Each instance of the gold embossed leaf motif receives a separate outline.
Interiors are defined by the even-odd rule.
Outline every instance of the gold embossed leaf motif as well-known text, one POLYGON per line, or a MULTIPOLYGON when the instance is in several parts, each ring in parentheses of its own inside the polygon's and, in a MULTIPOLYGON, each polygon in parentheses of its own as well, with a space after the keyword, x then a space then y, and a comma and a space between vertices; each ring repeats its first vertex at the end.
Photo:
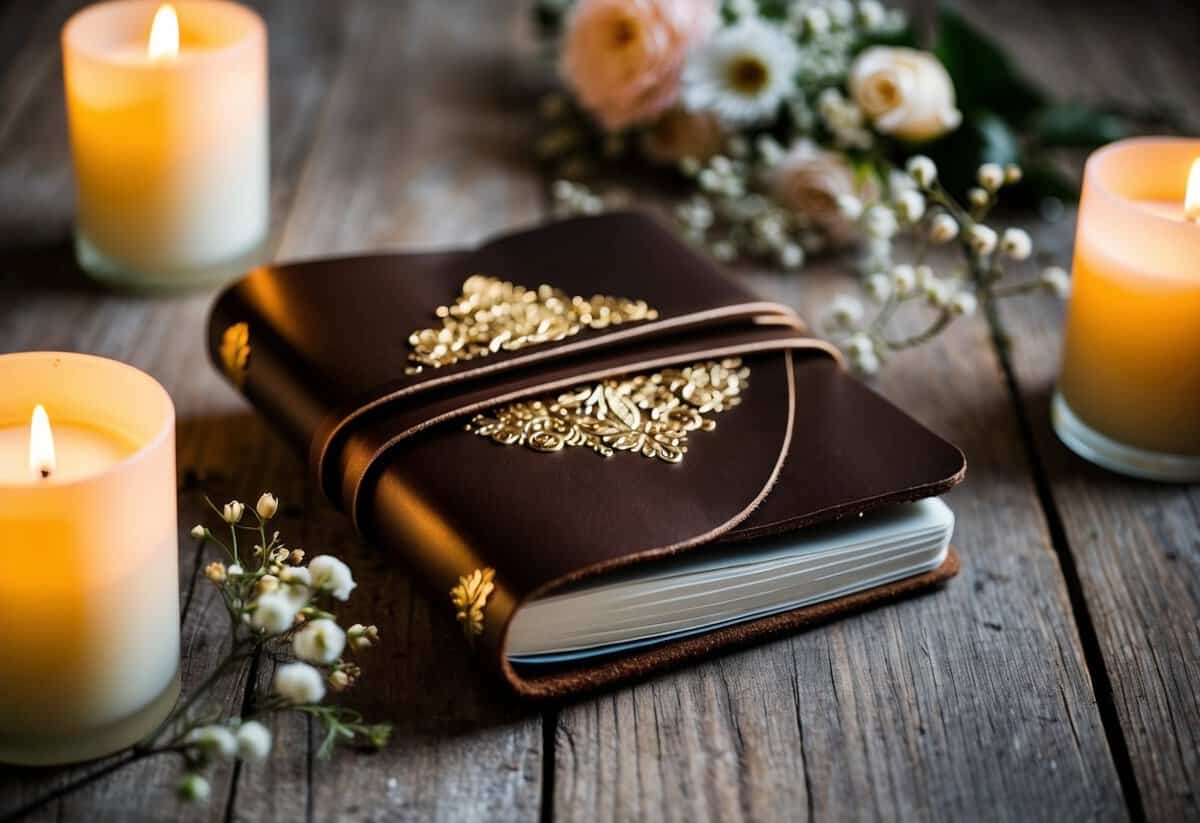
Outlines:
POLYGON ((564 339, 587 329, 603 329, 615 324, 656 319, 659 313, 643 301, 611 296, 573 297, 558 289, 545 285, 531 289, 492 277, 476 274, 464 281, 461 295, 453 305, 437 307, 436 314, 442 325, 411 333, 408 374, 416 374, 427 368, 439 368, 463 361, 564 339))
POLYGON ((464 634, 470 642, 483 632, 483 612, 487 600, 494 589, 495 570, 491 568, 477 569, 469 575, 460 576, 458 584, 450 590, 450 598, 456 610, 456 618, 462 627, 464 634))
POLYGON ((748 383, 749 369, 738 359, 726 359, 629 377, 610 379, 572 389, 551 400, 518 401, 472 418, 466 430, 504 445, 522 445, 534 450, 549 452, 583 445, 606 457, 623 450, 673 463, 680 462, 687 450, 689 433, 716 428, 712 416, 738 404, 748 383))
POLYGON ((244 384, 248 368, 251 349, 249 342, 249 325, 244 322, 238 322, 228 327, 223 334, 219 352, 222 365, 228 377, 236 386, 240 387, 244 384))

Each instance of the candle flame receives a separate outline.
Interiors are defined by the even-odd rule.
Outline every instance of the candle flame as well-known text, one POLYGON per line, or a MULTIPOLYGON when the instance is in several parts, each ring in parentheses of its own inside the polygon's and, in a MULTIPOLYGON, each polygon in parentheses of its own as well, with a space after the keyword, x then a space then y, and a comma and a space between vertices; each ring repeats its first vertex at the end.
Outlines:
POLYGON ((179 49, 179 26, 177 14, 172 4, 164 4, 159 7, 154 16, 150 31, 147 51, 149 59, 154 60, 173 58, 177 56, 179 49))
POLYGON ((56 466, 56 457, 53 438, 47 413, 42 405, 38 404, 33 411, 31 425, 29 459, 30 471, 36 477, 47 478, 54 470, 56 466))
POLYGON ((1186 192, 1184 210, 1185 218, 1192 221, 1200 221, 1200 158, 1196 158, 1191 167, 1186 192))

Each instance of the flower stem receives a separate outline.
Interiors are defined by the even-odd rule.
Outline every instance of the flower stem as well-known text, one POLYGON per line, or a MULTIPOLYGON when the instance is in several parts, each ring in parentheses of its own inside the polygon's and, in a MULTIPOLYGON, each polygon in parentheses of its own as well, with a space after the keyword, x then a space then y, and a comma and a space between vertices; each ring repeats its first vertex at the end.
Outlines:
POLYGON ((943 309, 934 321, 923 331, 906 338, 896 341, 881 338, 887 347, 892 350, 898 350, 917 346, 932 339, 948 326, 953 319, 953 315, 948 311, 943 309))
POLYGON ((167 730, 184 721, 186 727, 171 737, 171 743, 177 742, 187 733, 186 720, 191 710, 234 665, 253 656, 253 652, 239 653, 235 650, 201 682, 187 699, 183 701, 159 727, 139 745, 149 747, 167 730))

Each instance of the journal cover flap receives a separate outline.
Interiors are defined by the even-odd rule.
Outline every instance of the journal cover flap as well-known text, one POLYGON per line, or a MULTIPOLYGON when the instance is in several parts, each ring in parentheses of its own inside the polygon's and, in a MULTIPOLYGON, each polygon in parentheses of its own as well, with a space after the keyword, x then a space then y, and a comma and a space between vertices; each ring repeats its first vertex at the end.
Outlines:
POLYGON ((804 328, 791 308, 759 298, 642 214, 613 212, 599 217, 567 220, 502 237, 471 250, 410 254, 380 254, 265 266, 251 272, 220 295, 211 312, 209 346, 214 359, 254 402, 268 407, 290 438, 316 450, 345 417, 381 398, 414 395, 439 386, 464 383, 502 371, 545 365, 561 357, 704 328, 748 325, 763 319, 804 328), (474 308, 464 297, 469 283, 481 277, 525 289, 525 303, 536 302, 541 285, 553 288, 552 301, 579 299, 593 315, 565 330, 553 322, 531 345, 499 337, 500 327, 484 330, 495 348, 467 357, 464 347, 452 350, 436 367, 421 361, 412 338, 437 339, 446 319, 437 309, 474 308), (288 392, 287 403, 278 402, 271 393, 282 388, 288 392))

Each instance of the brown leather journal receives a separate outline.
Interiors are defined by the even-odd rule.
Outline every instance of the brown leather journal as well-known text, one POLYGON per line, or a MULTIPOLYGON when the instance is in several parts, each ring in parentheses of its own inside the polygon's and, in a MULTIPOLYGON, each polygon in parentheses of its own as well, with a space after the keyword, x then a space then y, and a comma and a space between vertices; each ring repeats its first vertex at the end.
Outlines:
POLYGON ((620 213, 564 221, 508 235, 469 250, 329 259, 259 268, 224 291, 211 311, 210 354, 226 377, 306 455, 316 482, 368 540, 402 556, 463 634, 464 644, 484 658, 516 693, 531 697, 559 696, 626 680, 941 583, 958 571, 953 549, 934 568, 824 600, 631 644, 602 646, 596 654, 531 661, 508 653, 509 628, 521 606, 564 591, 720 550, 727 558, 777 536, 803 535, 834 521, 941 494, 963 478, 963 454, 846 373, 834 348, 810 335, 792 309, 758 298, 646 216, 620 213))

